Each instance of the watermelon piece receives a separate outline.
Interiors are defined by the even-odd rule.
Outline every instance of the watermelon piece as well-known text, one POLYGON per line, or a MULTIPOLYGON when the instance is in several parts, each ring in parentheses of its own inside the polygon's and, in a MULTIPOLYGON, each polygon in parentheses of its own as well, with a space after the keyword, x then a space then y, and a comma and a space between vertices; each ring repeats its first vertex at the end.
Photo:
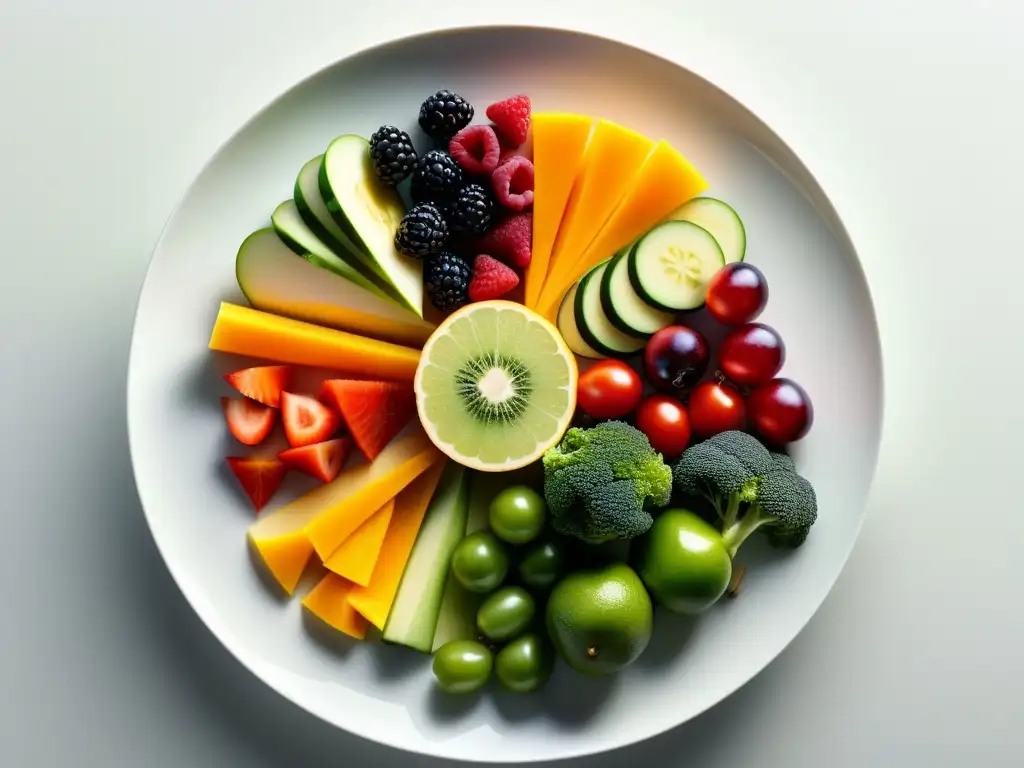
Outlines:
POLYGON ((323 382, 319 397, 333 406, 340 414, 354 443, 368 461, 373 461, 393 438, 409 423, 416 411, 416 398, 412 385, 394 382, 331 379, 323 382))

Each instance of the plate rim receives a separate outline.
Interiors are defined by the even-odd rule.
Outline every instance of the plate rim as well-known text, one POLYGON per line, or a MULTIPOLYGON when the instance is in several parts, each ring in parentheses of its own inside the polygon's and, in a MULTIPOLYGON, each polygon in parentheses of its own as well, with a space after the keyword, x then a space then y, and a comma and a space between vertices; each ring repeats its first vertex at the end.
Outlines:
MULTIPOLYGON (((160 557, 179 591, 200 621, 234 660, 281 698, 319 720, 349 735, 404 753, 443 759, 451 759, 420 748, 407 746, 348 729, 288 694, 254 669, 206 616, 200 602, 183 584, 178 568, 167 555, 156 533, 138 481, 136 466, 136 441, 133 437, 132 418, 134 397, 132 383, 137 337, 136 333, 142 301, 153 273, 152 266, 183 206, 197 184, 237 138, 282 100, 326 72, 362 56, 425 39, 481 33, 514 33, 535 32, 564 34, 612 45, 682 70, 738 107, 783 149, 821 195, 834 235, 855 257, 853 265, 859 275, 868 299, 869 320, 878 340, 878 408, 877 419, 878 445, 865 489, 865 501, 873 496, 886 429, 886 356, 879 325, 875 294, 854 239, 819 177, 793 147, 741 99, 735 96, 710 77, 664 52, 658 52, 622 37, 554 24, 517 24, 497 22, 479 24, 435 26, 413 33, 392 37, 375 36, 376 40, 325 63, 276 93, 230 132, 201 165, 174 202, 150 251, 143 280, 138 290, 133 314, 126 369, 126 424, 133 483, 146 524, 160 557)), ((618 751, 640 744, 695 720, 723 702, 763 673, 791 644, 820 610, 843 572, 860 537, 867 515, 866 505, 862 510, 833 578, 808 616, 797 626, 771 659, 746 680, 730 687, 715 701, 708 704, 688 718, 644 734, 639 738, 609 746, 571 748, 556 757, 530 757, 518 760, 524 764, 554 760, 568 760, 618 751)), ((470 763, 483 764, 501 762, 496 754, 493 758, 469 758, 470 763)))

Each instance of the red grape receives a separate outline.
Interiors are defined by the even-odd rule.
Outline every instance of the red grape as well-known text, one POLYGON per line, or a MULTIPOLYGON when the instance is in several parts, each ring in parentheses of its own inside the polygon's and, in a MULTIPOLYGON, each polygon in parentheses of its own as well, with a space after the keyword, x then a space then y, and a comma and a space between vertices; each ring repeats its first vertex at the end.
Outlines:
POLYGON ((812 403, 805 390, 792 380, 785 378, 776 378, 754 390, 747 398, 747 407, 751 423, 755 431, 768 442, 781 445, 797 441, 806 435, 812 426, 814 415, 812 403))
POLYGON ((710 356, 708 343, 700 332, 683 325, 671 325, 659 330, 648 340, 644 354, 644 369, 647 379, 654 388, 664 392, 675 392, 689 387, 699 381, 708 368, 710 356))
POLYGON ((764 384, 771 380, 781 369, 785 360, 786 351, 784 342, 778 333, 771 327, 761 323, 748 323, 735 329, 728 334, 720 346, 718 351, 719 365, 723 373, 735 383, 746 386, 754 386, 764 384))
POLYGON ((756 266, 743 262, 736 262, 727 265, 719 270, 710 281, 706 293, 706 304, 709 314, 721 323, 728 325, 740 325, 754 320, 763 310, 768 300, 768 285, 764 275, 756 266))
POLYGON ((742 429, 745 423, 745 413, 746 409, 743 398, 739 391, 731 385, 723 382, 710 381, 699 384, 692 392, 688 404, 692 432, 699 437, 706 438, 724 431, 742 429))

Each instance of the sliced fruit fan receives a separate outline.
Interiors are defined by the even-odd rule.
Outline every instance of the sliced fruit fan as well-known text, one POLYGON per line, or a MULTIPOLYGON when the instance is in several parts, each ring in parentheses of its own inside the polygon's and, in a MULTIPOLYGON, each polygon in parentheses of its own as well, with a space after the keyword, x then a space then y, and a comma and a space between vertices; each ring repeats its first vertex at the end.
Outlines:
POLYGON ((267 361, 224 377, 235 393, 222 399, 227 428, 251 453, 226 459, 257 515, 247 534, 257 560, 289 596, 312 574, 316 582, 301 600, 306 609, 335 629, 362 641, 374 630, 386 641, 434 655, 435 677, 449 692, 477 691, 494 672, 508 689, 527 692, 544 684, 556 655, 582 673, 605 674, 624 668, 643 651, 651 630, 651 598, 668 610, 702 612, 739 583, 733 558, 746 536, 762 527, 786 547, 801 544, 817 513, 812 490, 780 449, 809 430, 814 412, 802 387, 778 376, 786 356, 780 334, 756 320, 768 297, 764 273, 746 261, 746 230, 732 206, 708 196, 706 179, 674 147, 598 116, 532 111, 525 94, 493 103, 482 122, 469 102, 452 91, 437 91, 420 105, 417 137, 388 123, 368 137, 341 135, 299 169, 291 197, 270 213, 270 226, 245 237, 236 255, 236 276, 249 305, 221 303, 209 349, 267 361), (710 377, 711 345, 680 313, 705 313, 731 329, 717 351, 717 371, 710 377), (289 471, 309 475, 319 484, 292 502, 267 510, 289 471), (634 543, 632 560, 593 565, 608 542, 634 543), (581 610, 611 581, 627 603, 581 610), (669 504, 674 492, 712 510, 710 517, 669 504), (296 383, 305 370, 332 370, 313 388, 296 383), (288 448, 270 453, 266 440, 280 423, 288 448), (679 552, 680 541, 704 541, 704 572, 694 552, 679 552))

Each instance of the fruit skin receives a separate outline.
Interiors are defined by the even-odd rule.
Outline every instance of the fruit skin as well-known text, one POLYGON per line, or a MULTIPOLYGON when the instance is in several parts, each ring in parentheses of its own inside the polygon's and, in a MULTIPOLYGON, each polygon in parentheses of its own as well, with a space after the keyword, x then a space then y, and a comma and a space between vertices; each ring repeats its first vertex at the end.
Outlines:
POLYGON ((800 385, 788 378, 776 378, 752 391, 748 396, 746 404, 750 422, 756 432, 767 441, 780 446, 800 440, 809 432, 814 420, 814 410, 810 397, 800 385))
POLYGON ((477 626, 486 637, 495 642, 502 642, 512 639, 527 629, 535 614, 536 605, 532 596, 523 587, 509 586, 496 591, 484 601, 477 612, 477 626))
POLYGON ((459 694, 473 693, 483 687, 487 682, 493 670, 494 660, 491 651, 478 641, 464 640, 454 640, 440 647, 433 655, 432 670, 439 686, 448 693, 459 694))
POLYGON ((759 323, 748 323, 734 329, 725 337, 718 350, 719 366, 722 372, 732 381, 743 386, 755 386, 767 383, 782 369, 786 355, 786 347, 780 335, 770 326, 759 323))
POLYGON ((577 405, 590 417, 599 420, 622 418, 635 410, 640 403, 643 393, 643 383, 634 369, 622 361, 614 360, 604 360, 594 364, 579 376, 578 384, 577 405))
POLYGON ((449 145, 449 152, 461 166, 467 174, 479 176, 490 175, 499 164, 502 146, 492 126, 482 125, 471 125, 458 132, 452 139, 449 145))
POLYGON ((709 346, 705 337, 700 332, 683 325, 672 325, 661 329, 653 334, 645 346, 643 360, 644 373, 647 380, 655 389, 670 394, 679 392, 695 385, 703 376, 707 370, 710 359, 709 346))
POLYGON ((421 156, 412 174, 410 193, 414 203, 433 203, 440 207, 453 203, 465 182, 465 176, 461 167, 447 152, 440 150, 431 150, 421 156))
POLYGON ((547 515, 546 503, 541 495, 531 487, 524 485, 513 485, 504 489, 495 496, 489 507, 489 522, 492 532, 505 542, 516 545, 526 544, 534 540, 543 530, 547 515))
POLYGON ((545 590, 551 587, 563 574, 565 567, 565 557, 559 545, 550 539, 538 543, 529 549, 521 559, 518 567, 520 579, 530 588, 545 590))
POLYGON ((433 305, 442 312, 448 312, 463 306, 469 301, 469 287, 472 277, 472 269, 468 261, 461 256, 450 251, 443 251, 439 254, 427 260, 424 271, 424 287, 433 305))
POLYGON ((440 253, 448 241, 449 233, 448 226, 440 210, 429 202, 413 206, 407 213, 400 223, 395 235, 395 246, 399 253, 409 258, 423 259, 440 253))
POLYGON ((495 659, 494 672, 501 685, 507 690, 518 693, 529 693, 542 687, 549 679, 554 667, 554 654, 546 640, 534 633, 527 633, 513 640, 500 650, 495 659))
POLYGON ((238 441, 246 445, 256 445, 262 442, 272 430, 277 416, 277 410, 269 406, 247 398, 242 397, 238 398, 222 397, 221 402, 229 430, 238 441))
POLYGON ((421 105, 417 122, 427 135, 434 139, 449 140, 472 121, 475 113, 474 107, 460 95, 447 89, 442 89, 427 97, 421 105))
POLYGON ((649 643, 653 626, 653 607, 649 596, 638 574, 626 564, 617 563, 603 568, 578 571, 570 574, 556 585, 549 598, 546 615, 548 632, 557 652, 570 667, 584 675, 599 676, 617 673, 639 658, 649 643))
POLYGON ((691 510, 674 508, 665 511, 659 515, 640 548, 637 559, 638 573, 657 602, 670 611, 681 614, 694 615, 704 612, 718 601, 728 588, 732 575, 732 559, 723 542, 720 532, 691 510))
POLYGON ((689 415, 682 403, 667 395, 652 395, 644 400, 638 408, 635 419, 636 427, 648 437, 654 449, 662 453, 666 460, 677 458, 686 448, 691 438, 691 428, 689 415))
POLYGON ((455 576, 466 589, 477 594, 483 594, 493 591, 504 581, 509 565, 509 559, 504 547, 496 537, 488 531, 477 531, 468 535, 456 546, 451 558, 451 569, 455 576))
POLYGON ((743 429, 746 422, 746 406, 740 392, 733 386, 723 382, 710 381, 699 384, 691 393, 688 403, 691 428, 694 435, 700 438, 705 438, 726 431, 743 429))
POLYGON ((476 256, 473 266, 473 277, 468 289, 470 302, 477 302, 500 298, 515 288, 519 283, 519 276, 515 271, 505 264, 486 254, 476 256))
POLYGON ((250 500, 257 514, 263 509, 279 488, 287 472, 287 467, 280 461, 274 458, 254 457, 227 457, 226 460, 232 472, 250 500))
POLYGON ((283 391, 281 403, 282 421, 286 437, 291 447, 296 448, 329 440, 335 434, 341 423, 340 414, 312 397, 283 391))
POLYGON ((418 154, 408 133, 390 125, 383 125, 371 135, 369 142, 369 149, 373 168, 378 178, 387 185, 394 186, 405 180, 411 173, 418 159, 418 154))
POLYGON ((752 264, 745 262, 736 262, 727 265, 717 272, 709 282, 706 295, 706 306, 710 315, 719 322, 726 325, 740 325, 754 320, 760 315, 767 303, 769 294, 767 281, 762 271, 752 264))
POLYGON ((454 231, 476 236, 484 235, 491 227, 495 204, 492 196, 483 186, 474 183, 467 185, 458 193, 451 216, 452 227, 454 231))
POLYGON ((477 244, 478 252, 489 254, 515 267, 522 268, 528 267, 532 259, 532 236, 533 230, 532 211, 513 215, 493 227, 477 244))
POLYGON ((499 204, 508 209, 519 212, 533 205, 534 196, 534 166, 529 159, 519 155, 515 155, 508 158, 498 166, 491 176, 492 188, 499 204))
POLYGON ((281 393, 290 386, 294 371, 294 367, 285 365, 253 367, 229 373, 224 376, 225 381, 246 397, 274 408, 279 408, 281 393))
POLYGON ((415 414, 415 394, 411 385, 397 382, 371 381, 348 379, 332 379, 322 382, 319 399, 331 405, 341 416, 355 444, 367 459, 372 462, 395 436, 405 427, 415 414))
POLYGON ((494 124, 505 140, 517 148, 526 142, 529 132, 531 121, 531 102, 528 96, 520 94, 490 105, 486 110, 486 115, 494 124))
POLYGON ((320 480, 325 483, 329 483, 337 477, 348 458, 351 450, 351 443, 346 438, 339 438, 296 448, 290 448, 279 453, 278 458, 282 463, 291 468, 299 470, 320 480))

